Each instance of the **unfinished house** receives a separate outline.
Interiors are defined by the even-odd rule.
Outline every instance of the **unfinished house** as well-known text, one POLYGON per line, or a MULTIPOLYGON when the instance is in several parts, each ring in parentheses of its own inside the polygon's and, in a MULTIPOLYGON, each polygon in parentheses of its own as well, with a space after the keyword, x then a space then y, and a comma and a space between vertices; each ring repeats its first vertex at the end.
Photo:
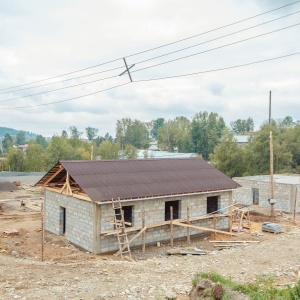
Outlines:
POLYGON ((60 161, 36 184, 45 188, 45 229, 58 235, 64 235, 67 240, 74 244, 95 254, 118 250, 119 246, 115 220, 117 209, 113 209, 112 200, 120 199, 119 202, 122 206, 123 215, 126 226, 126 232, 129 241, 142 232, 144 233, 130 242, 130 247, 161 241, 170 240, 170 233, 174 239, 212 230, 216 231, 229 228, 229 218, 223 217, 232 201, 233 190, 241 186, 201 158, 186 158, 184 159, 162 159, 75 161, 60 161))
MULTIPOLYGON (((237 182, 242 186, 234 191, 234 199, 238 202, 247 205, 256 204, 261 206, 266 207, 270 205, 268 200, 270 197, 271 186, 270 179, 270 175, 262 175, 260 176, 254 176, 235 178, 233 179, 237 182)), ((282 175, 278 174, 273 176, 274 188, 274 192, 275 208, 281 210, 285 212, 292 213, 295 211, 296 213, 300 212, 300 197, 299 193, 300 181, 300 175, 287 175, 289 174, 282 175)))

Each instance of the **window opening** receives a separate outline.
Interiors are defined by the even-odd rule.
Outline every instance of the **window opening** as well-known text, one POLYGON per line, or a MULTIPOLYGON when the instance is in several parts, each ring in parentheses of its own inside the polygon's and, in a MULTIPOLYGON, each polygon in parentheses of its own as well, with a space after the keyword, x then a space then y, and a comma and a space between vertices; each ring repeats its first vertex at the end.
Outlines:
POLYGON ((253 204, 259 204, 259 188, 252 188, 253 204))
POLYGON ((209 196, 211 197, 207 197, 207 214, 213 213, 217 213, 217 212, 219 208, 219 196, 209 196))
MULTIPOLYGON (((132 219, 133 206, 126 206, 122 207, 122 208, 124 215, 124 221, 130 223, 131 223, 131 225, 127 224, 124 225, 127 227, 132 227, 133 225, 133 217, 132 219)), ((121 220, 120 209, 116 209, 116 214, 117 214, 116 216, 117 220, 121 220)))
POLYGON ((66 208, 64 207, 60 207, 59 216, 59 224, 60 230, 59 234, 65 234, 66 230, 66 208))
POLYGON ((165 221, 167 221, 171 219, 170 214, 170 208, 172 205, 173 209, 173 219, 179 219, 179 206, 180 201, 178 200, 176 201, 169 201, 165 202, 165 221))

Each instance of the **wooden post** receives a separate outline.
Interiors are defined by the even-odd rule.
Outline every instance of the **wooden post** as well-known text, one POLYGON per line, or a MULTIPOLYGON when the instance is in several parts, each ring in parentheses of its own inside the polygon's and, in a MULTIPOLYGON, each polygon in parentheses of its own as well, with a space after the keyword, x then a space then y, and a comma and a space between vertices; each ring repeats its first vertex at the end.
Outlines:
MULTIPOLYGON (((213 219, 214 230, 216 230, 216 218, 214 214, 213 219)), ((214 232, 214 240, 216 240, 216 232, 214 232)))
MULTIPOLYGON (((146 235, 146 231, 144 231, 142 237, 142 245, 143 243, 142 250, 144 254, 145 251, 145 247, 146 235)), ((145 226, 145 211, 143 207, 142 214, 142 228, 146 227, 145 226)))
POLYGON ((232 233, 232 229, 233 217, 232 210, 233 212, 233 202, 232 193, 231 191, 229 198, 230 196, 229 201, 230 208, 229 219, 229 229, 230 233, 232 233))
POLYGON ((41 230, 42 228, 41 233, 41 258, 43 262, 44 260, 44 206, 42 202, 41 207, 41 230))
POLYGON ((298 189, 296 186, 295 195, 294 203, 293 212, 293 221, 295 221, 296 208, 297 196, 298 189))
MULTIPOLYGON (((191 228, 187 227, 187 244, 190 244, 190 229, 191 228)), ((187 209, 187 224, 190 224, 190 211, 188 206, 187 209)))
POLYGON ((250 212, 248 209, 248 216, 249 230, 250 235, 251 233, 251 223, 250 216, 250 212))
POLYGON ((173 229, 173 208, 171 205, 170 210, 170 242, 172 248, 173 246, 173 240, 174 236, 173 229))

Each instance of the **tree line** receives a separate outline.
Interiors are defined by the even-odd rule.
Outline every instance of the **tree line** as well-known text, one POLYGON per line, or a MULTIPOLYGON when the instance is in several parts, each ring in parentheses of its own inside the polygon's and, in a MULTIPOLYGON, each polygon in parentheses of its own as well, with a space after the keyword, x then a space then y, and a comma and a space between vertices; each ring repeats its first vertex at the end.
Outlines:
MULTIPOLYGON (((269 140, 268 136, 270 128, 269 124, 263 124, 258 131, 254 132, 254 123, 252 118, 234 120, 227 128, 222 116, 216 113, 203 111, 196 113, 191 119, 181 116, 177 117, 172 120, 167 120, 160 118, 147 122, 129 118, 117 119, 116 126, 116 134, 114 138, 108 133, 99 137, 97 128, 89 127, 85 128, 86 141, 81 138, 83 134, 74 126, 70 126, 68 131, 64 130, 60 135, 55 135, 48 141, 41 135, 37 135, 35 139, 26 141, 24 132, 20 131, 14 139, 7 133, 2 141, 1 154, 6 158, 2 165, 2 170, 21 171, 47 171, 56 164, 58 160, 116 159, 137 159, 138 149, 144 149, 144 157, 149 158, 148 150, 151 141, 157 141, 160 150, 164 150, 172 152, 176 151, 184 153, 190 152, 195 153, 207 160, 230 177, 237 176, 261 174, 267 174, 269 170, 269 140), (249 134, 249 143, 243 147, 239 146, 233 134, 249 134), (13 145, 20 145, 28 142, 26 152, 13 148, 13 145)), ((300 128, 298 123, 294 123, 291 117, 287 117, 283 120, 273 121, 271 125, 274 138, 274 163, 276 172, 289 171, 296 169, 300 163, 300 150, 297 145, 297 138, 300 128)))

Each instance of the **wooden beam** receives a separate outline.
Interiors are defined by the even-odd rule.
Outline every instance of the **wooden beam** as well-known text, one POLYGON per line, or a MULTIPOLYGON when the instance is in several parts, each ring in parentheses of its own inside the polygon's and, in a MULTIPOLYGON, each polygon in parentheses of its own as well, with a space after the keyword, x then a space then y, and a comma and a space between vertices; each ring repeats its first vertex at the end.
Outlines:
POLYGON ((65 169, 61 166, 60 166, 59 170, 58 170, 48 179, 44 182, 42 186, 43 186, 43 187, 47 184, 56 176, 63 170, 65 169))
POLYGON ((231 233, 219 230, 216 230, 209 228, 198 226, 192 225, 181 223, 177 221, 174 221, 173 224, 176 225, 186 227, 188 227, 204 231, 208 231, 217 233, 222 234, 236 236, 236 234, 231 233))
MULTIPOLYGON (((147 228, 153 228, 170 224, 170 221, 164 221, 155 223, 149 224, 147 224, 147 228)), ((206 219, 210 219, 214 217, 215 216, 210 215, 208 216, 203 216, 196 218, 197 217, 190 219, 190 222, 195 221, 206 219)), ((99 234, 107 236, 112 235, 116 235, 118 231, 114 230, 110 230, 108 231, 104 231, 99 234)), ((136 226, 138 227, 133 227, 129 228, 125 231, 130 232, 138 231, 142 229, 142 226, 136 226)), ((228 217, 228 214, 213 214, 217 217, 228 217)), ((184 219, 179 219, 177 221, 181 222, 185 222, 188 220, 184 219)), ((235 235, 234 233, 233 235, 235 235)))
MULTIPOLYGON (((191 228, 187 227, 187 244, 190 244, 190 229, 191 228)), ((187 224, 190 224, 190 210, 188 206, 187 209, 187 224)))
POLYGON ((255 241, 243 240, 245 241, 241 240, 237 241, 233 240, 235 241, 231 240, 233 241, 208 241, 211 243, 258 243, 261 241, 255 241))
MULTIPOLYGON (((142 249, 143 253, 145 252, 146 236, 146 231, 143 232, 142 242, 143 246, 142 249)), ((145 210, 143 207, 142 212, 142 226, 144 229, 145 225, 145 210)))
MULTIPOLYGON (((133 237, 128 241, 128 244, 129 244, 134 240, 140 235, 148 228, 146 227, 145 227, 140 230, 142 231, 140 231, 133 237)), ((128 246, 126 245, 125 245, 114 255, 118 256, 117 255, 121 254, 121 252, 128 246)), ((127 233, 127 230, 126 231, 127 233)))
MULTIPOLYGON (((83 200, 89 201, 93 202, 92 201, 86 194, 82 195, 78 194, 73 194, 72 197, 77 198, 83 200)), ((60 193, 60 189, 58 188, 54 188, 46 187, 43 189, 58 193, 60 193)))

